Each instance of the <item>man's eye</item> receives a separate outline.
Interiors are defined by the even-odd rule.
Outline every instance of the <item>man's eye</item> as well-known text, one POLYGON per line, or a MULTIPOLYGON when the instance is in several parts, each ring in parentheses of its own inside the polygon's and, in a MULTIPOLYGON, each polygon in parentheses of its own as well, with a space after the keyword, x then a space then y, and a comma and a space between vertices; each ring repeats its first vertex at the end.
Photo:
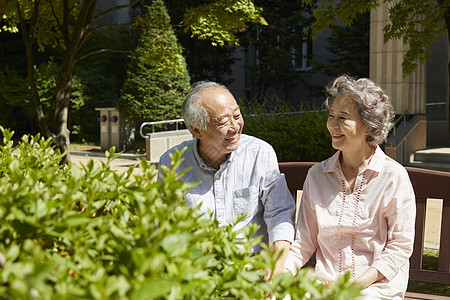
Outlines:
POLYGON ((242 116, 239 114, 234 116, 235 119, 238 119, 242 116))

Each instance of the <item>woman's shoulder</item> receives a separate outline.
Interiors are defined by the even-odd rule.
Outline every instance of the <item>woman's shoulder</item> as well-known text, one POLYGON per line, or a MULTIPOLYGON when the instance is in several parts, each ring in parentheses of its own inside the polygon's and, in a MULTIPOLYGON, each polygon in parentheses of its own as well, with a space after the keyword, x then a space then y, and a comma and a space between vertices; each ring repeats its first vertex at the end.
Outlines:
POLYGON ((335 169, 335 163, 332 156, 326 159, 315 164, 309 169, 308 174, 308 175, 311 174, 310 176, 319 176, 323 175, 323 174, 335 169))
POLYGON ((382 171, 385 175, 390 175, 390 176, 394 175, 401 176, 408 175, 408 173, 405 167, 390 157, 386 155, 385 155, 384 159, 384 163, 382 171))

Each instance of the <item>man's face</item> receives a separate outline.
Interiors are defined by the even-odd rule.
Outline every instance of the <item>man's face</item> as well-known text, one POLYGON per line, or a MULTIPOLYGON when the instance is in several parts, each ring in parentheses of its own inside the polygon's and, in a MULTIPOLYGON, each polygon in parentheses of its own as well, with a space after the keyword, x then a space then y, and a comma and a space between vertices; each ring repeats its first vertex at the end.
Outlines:
POLYGON ((209 117, 206 130, 197 129, 198 134, 195 134, 200 141, 199 150, 209 157, 224 157, 238 148, 241 135, 244 123, 239 107, 231 94, 223 89, 214 87, 205 89, 201 93, 199 101, 200 105, 207 111, 209 117))

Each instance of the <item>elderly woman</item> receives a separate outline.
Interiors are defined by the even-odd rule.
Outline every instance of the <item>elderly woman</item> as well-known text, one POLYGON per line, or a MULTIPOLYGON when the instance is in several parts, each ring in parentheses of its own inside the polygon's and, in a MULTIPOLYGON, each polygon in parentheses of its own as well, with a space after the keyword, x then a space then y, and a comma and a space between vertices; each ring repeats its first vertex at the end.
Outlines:
POLYGON ((415 197, 406 169, 384 154, 378 145, 385 139, 392 125, 393 109, 389 98, 380 87, 368 79, 355 80, 347 76, 340 76, 327 89, 329 96, 325 102, 330 112, 328 117, 327 126, 332 138, 332 146, 338 150, 332 157, 313 166, 308 173, 305 183, 298 218, 295 240, 291 247, 285 266, 293 274, 309 260, 316 251, 315 275, 323 282, 331 282, 344 273, 350 270, 352 280, 360 284, 367 298, 384 299, 402 299, 406 290, 409 271, 409 258, 412 252, 414 236, 415 208, 415 197))

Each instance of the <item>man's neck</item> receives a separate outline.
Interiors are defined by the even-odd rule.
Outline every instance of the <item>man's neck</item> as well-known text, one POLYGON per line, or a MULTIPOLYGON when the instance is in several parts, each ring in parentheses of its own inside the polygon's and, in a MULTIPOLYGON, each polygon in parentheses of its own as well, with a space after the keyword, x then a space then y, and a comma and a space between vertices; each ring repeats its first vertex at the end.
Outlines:
POLYGON ((210 167, 216 170, 218 170, 219 169, 221 164, 225 162, 228 158, 230 154, 222 155, 218 155, 217 152, 210 148, 204 149, 198 142, 198 151, 199 155, 205 164, 210 167))

